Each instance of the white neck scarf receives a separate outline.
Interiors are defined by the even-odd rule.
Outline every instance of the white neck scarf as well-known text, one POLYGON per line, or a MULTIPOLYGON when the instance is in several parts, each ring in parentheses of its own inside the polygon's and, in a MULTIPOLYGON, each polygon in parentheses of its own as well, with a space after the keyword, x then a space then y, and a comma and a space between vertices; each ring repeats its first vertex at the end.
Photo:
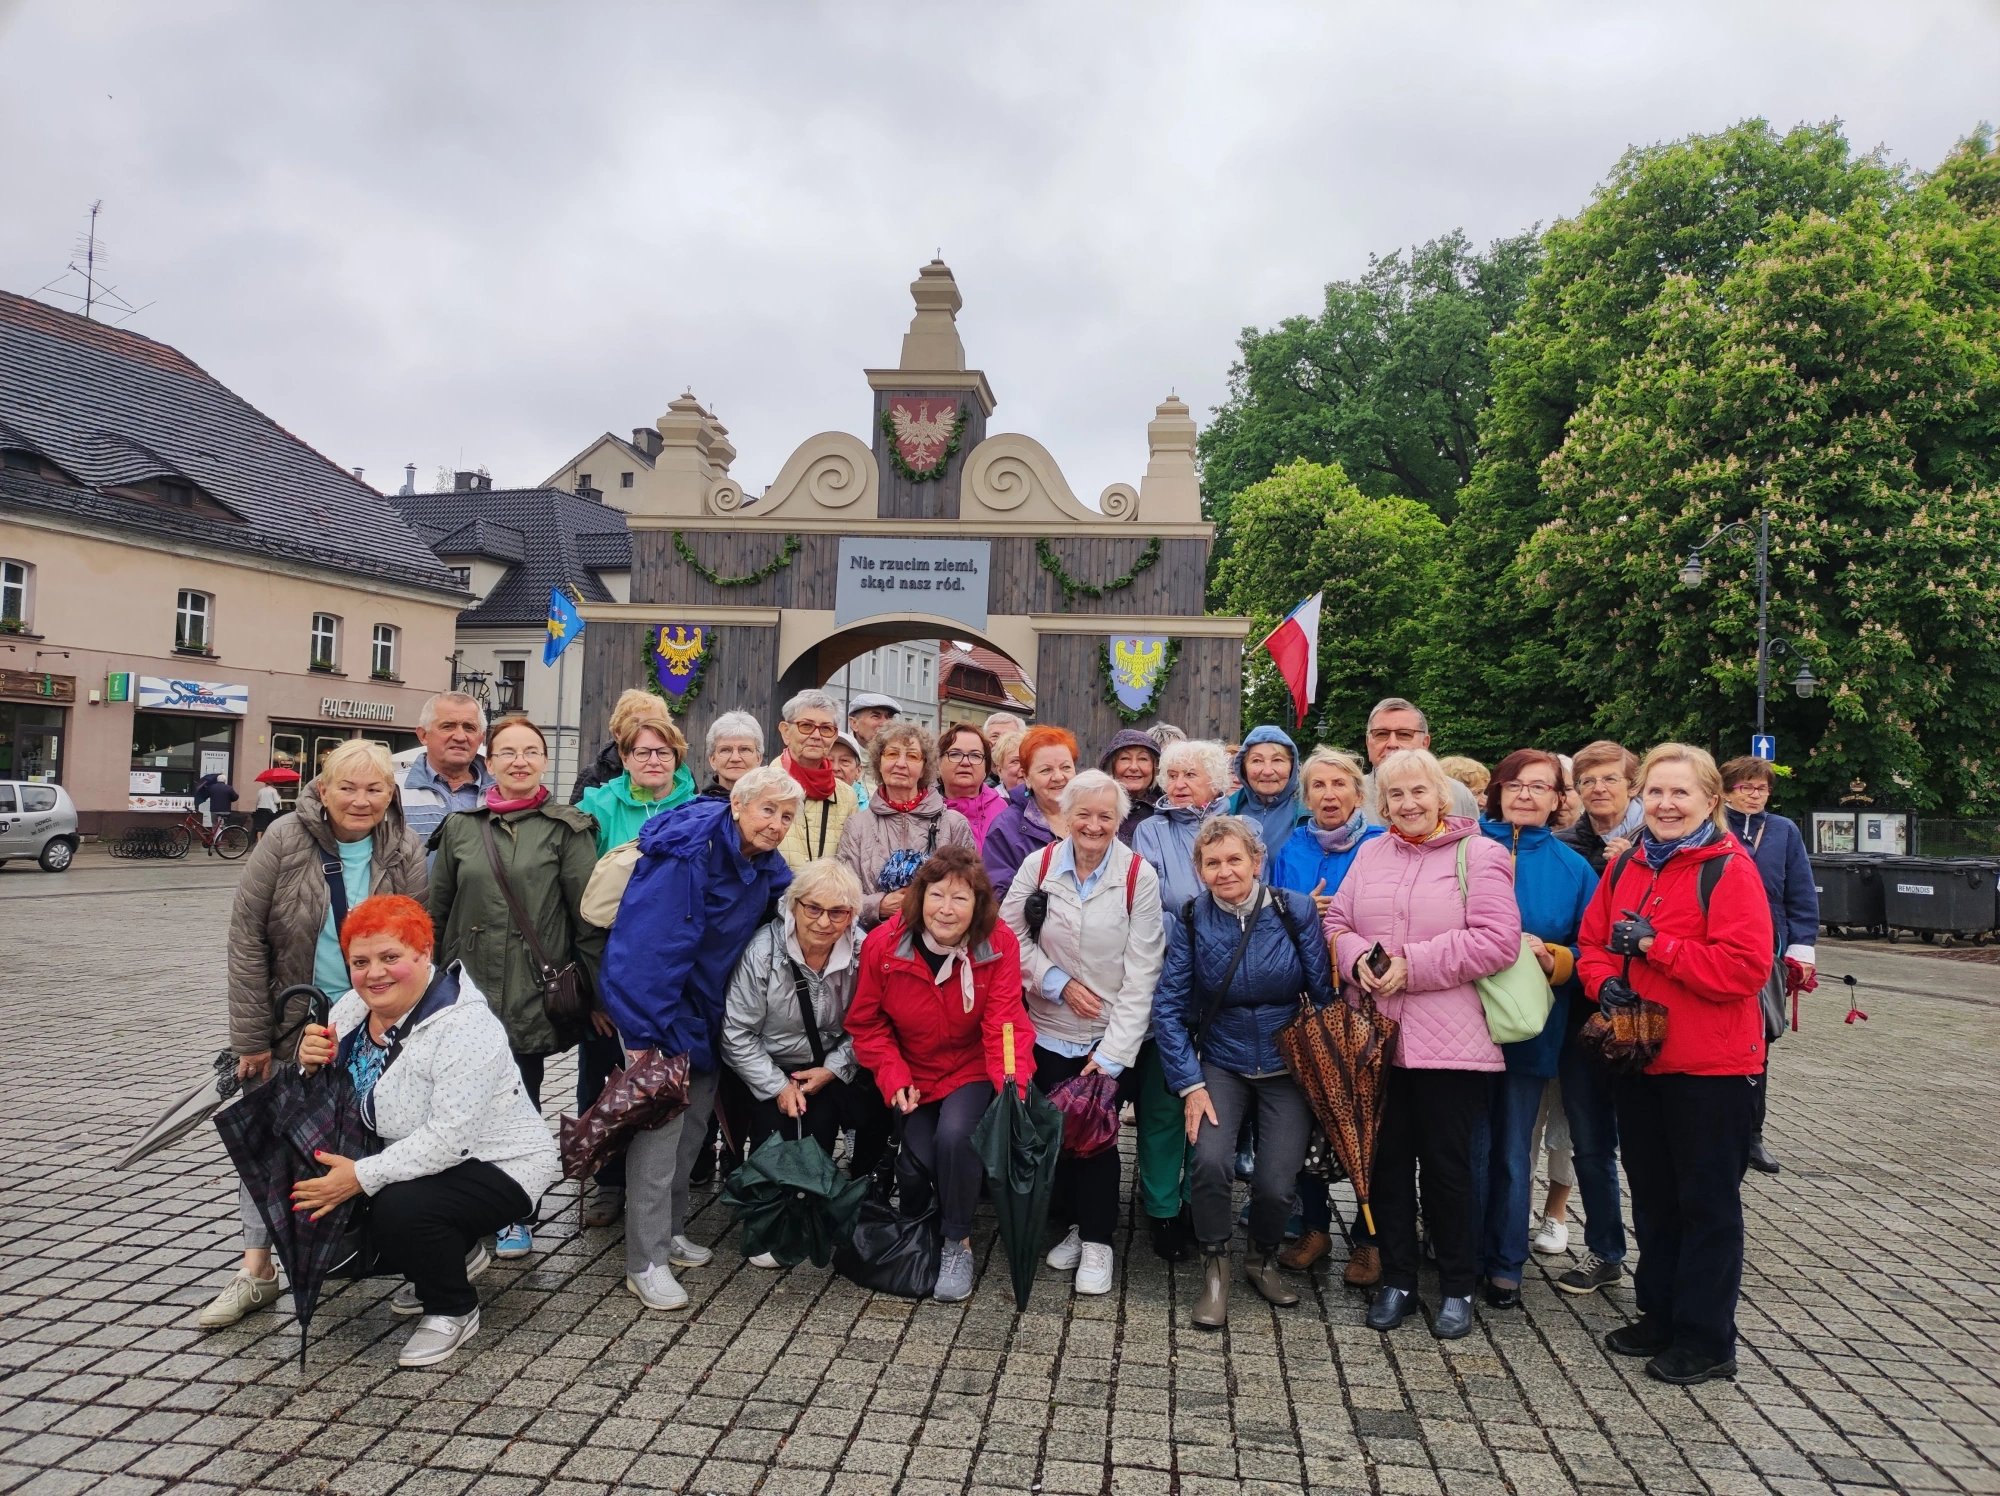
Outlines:
POLYGON ((935 940, 926 927, 920 936, 925 946, 932 954, 944 957, 935 979, 936 985, 943 986, 956 968, 963 1011, 969 1015, 973 1010, 975 997, 969 941, 953 946, 942 945, 935 940))

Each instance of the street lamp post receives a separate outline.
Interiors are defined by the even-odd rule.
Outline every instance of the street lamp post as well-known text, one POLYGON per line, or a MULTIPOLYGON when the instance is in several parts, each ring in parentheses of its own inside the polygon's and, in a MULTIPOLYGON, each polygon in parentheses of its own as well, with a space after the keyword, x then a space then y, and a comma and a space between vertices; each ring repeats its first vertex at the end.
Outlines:
MULTIPOLYGON (((1769 518, 1768 509, 1759 508, 1756 547, 1756 577, 1758 590, 1756 736, 1765 736, 1770 659, 1790 655, 1800 658, 1799 669, 1791 684, 1801 698, 1811 698, 1819 684, 1797 645, 1786 638, 1771 639, 1768 624, 1769 518)), ((1679 571, 1679 579, 1684 587, 1698 588, 1704 580, 1703 553, 1725 536, 1748 527, 1748 520, 1737 520, 1717 530, 1709 539, 1691 548, 1679 571)))

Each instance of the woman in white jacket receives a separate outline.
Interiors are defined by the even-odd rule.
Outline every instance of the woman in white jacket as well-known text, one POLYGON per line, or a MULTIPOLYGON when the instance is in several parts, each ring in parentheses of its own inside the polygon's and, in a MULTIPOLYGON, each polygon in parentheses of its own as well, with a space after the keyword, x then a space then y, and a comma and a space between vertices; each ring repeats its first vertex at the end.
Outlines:
POLYGON ((329 1172, 294 1189, 295 1208, 319 1217, 358 1193, 369 1195, 369 1235, 381 1259, 411 1280, 391 1307, 424 1316, 398 1357, 403 1367, 432 1365, 450 1356, 479 1329, 478 1298, 468 1279, 468 1266, 483 1265, 482 1238, 510 1222, 525 1219, 560 1172, 557 1148, 521 1080, 503 1025, 460 965, 434 966, 434 929, 423 906, 407 896, 376 896, 356 905, 339 932, 354 987, 334 1005, 328 1026, 307 1025, 298 1056, 307 1072, 333 1062, 350 1074, 366 1125, 383 1141, 383 1150, 357 1160, 321 1153, 329 1172))
MULTIPOLYGON (((1068 835, 1024 859, 1002 905, 1002 917, 1019 939, 1025 1003, 1035 1026, 1036 1083, 1044 1092, 1081 1073, 1102 1072, 1119 1080, 1121 1105, 1150 1025, 1152 1001, 1164 958, 1160 884, 1154 869, 1116 837, 1131 805, 1124 789, 1106 773, 1093 770, 1075 776, 1062 791, 1060 810, 1068 835)), ((1058 1165, 1049 1219, 1070 1228, 1046 1260, 1059 1271, 1074 1270, 1077 1293, 1102 1295, 1112 1289, 1112 1240, 1121 1194, 1119 1151, 1114 1146, 1084 1160, 1066 1156, 1058 1165)))

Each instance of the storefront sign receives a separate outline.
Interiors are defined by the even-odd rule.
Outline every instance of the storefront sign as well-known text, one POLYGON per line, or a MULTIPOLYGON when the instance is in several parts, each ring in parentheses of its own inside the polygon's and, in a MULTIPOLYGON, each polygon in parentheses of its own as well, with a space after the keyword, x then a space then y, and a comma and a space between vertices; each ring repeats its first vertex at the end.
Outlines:
POLYGON ((41 701, 53 703, 74 703, 76 696, 76 677, 12 670, 0 670, 0 697, 41 701))
POLYGON ((872 616, 915 612, 937 615, 983 632, 987 627, 990 541, 945 541, 868 537, 842 537, 839 543, 835 622, 840 627, 872 616))
POLYGON ((391 722, 395 720, 396 708, 394 704, 345 699, 323 698, 321 704, 321 714, 330 719, 345 720, 391 722))
POLYGON ((229 772, 231 755, 228 751, 202 750, 199 773, 204 777, 211 776, 226 777, 229 772))
POLYGON ((187 812, 194 810, 192 796, 130 794, 128 798, 128 811, 187 812))
POLYGON ((104 698, 107 703, 122 703, 132 700, 134 674, 127 672, 113 672, 107 674, 104 698))
POLYGON ((133 795, 158 795, 163 789, 163 774, 159 771, 130 770, 128 792, 133 795))
POLYGON ((146 676, 138 677, 138 706, 143 709, 204 712, 246 716, 248 711, 248 687, 244 685, 206 682, 146 676))

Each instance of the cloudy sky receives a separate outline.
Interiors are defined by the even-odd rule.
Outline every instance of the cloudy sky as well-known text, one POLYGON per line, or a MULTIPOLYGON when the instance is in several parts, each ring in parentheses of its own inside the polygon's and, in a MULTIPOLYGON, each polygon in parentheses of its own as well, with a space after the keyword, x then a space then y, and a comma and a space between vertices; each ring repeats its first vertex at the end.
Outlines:
POLYGON ((2000 120, 2000 6, 1991 0, 1609 3, 984 4, 345 4, 330 7, 0 0, 0 287, 30 294, 63 271, 92 200, 101 199, 112 281, 144 311, 127 325, 171 343, 334 459, 391 488, 411 461, 427 489, 438 467, 486 465, 501 484, 537 483, 600 432, 649 423, 689 386, 730 426, 745 488, 761 490, 799 440, 829 427, 865 435, 870 397, 859 370, 896 362, 914 270, 941 248, 965 295, 960 332, 1000 399, 993 429, 1026 431, 1048 446, 1085 499, 1144 469, 1144 423, 1171 388, 1205 415, 1222 397, 1238 330, 1317 307, 1324 282, 1359 274, 1369 256, 1461 226, 1480 242, 1576 211, 1624 148, 1764 116, 1779 124, 1842 117, 1855 143, 1927 167, 1982 118, 2000 120))

